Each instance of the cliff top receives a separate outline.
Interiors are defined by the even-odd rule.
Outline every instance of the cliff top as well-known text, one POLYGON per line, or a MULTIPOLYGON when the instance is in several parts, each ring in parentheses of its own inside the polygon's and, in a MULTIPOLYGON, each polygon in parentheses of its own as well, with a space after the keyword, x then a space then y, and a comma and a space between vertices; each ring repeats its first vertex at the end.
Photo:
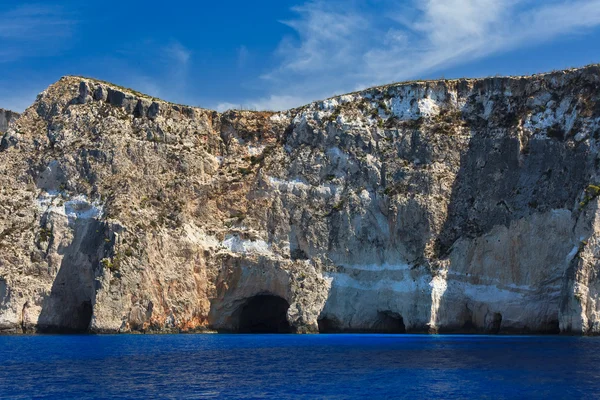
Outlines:
POLYGON ((482 82, 500 80, 515 80, 537 78, 558 76, 579 71, 591 69, 598 69, 600 64, 590 64, 582 67, 576 67, 559 70, 554 70, 547 72, 537 73, 529 75, 502 75, 490 76, 479 78, 466 78, 468 77, 455 78, 421 79, 402 81, 387 84, 379 85, 347 93, 333 96, 324 100, 334 99, 348 95, 369 93, 373 91, 414 85, 442 83, 473 82, 482 82))
MULTIPOLYGON (((577 68, 572 68, 528 75, 504 76, 498 76, 479 78, 425 79, 410 80, 375 86, 351 92, 336 95, 320 100, 316 100, 307 104, 287 110, 281 110, 282 113, 299 110, 329 100, 337 100, 346 96, 358 95, 367 96, 378 93, 382 93, 394 89, 406 88, 415 86, 444 84, 453 83, 474 83, 481 82, 483 83, 501 80, 515 80, 539 78, 552 78, 567 74, 578 72, 585 72, 589 70, 599 70, 600 64, 591 64, 577 68)), ((126 87, 110 82, 95 78, 75 75, 68 75, 63 77, 51 86, 58 85, 62 83, 73 83, 74 80, 79 81, 83 80, 104 85, 115 90, 128 94, 135 97, 148 100, 154 102, 207 111, 215 111, 210 109, 202 107, 186 105, 167 101, 138 91, 134 89, 126 87)), ((226 111, 234 111, 262 112, 275 113, 271 111, 231 110, 226 111)))

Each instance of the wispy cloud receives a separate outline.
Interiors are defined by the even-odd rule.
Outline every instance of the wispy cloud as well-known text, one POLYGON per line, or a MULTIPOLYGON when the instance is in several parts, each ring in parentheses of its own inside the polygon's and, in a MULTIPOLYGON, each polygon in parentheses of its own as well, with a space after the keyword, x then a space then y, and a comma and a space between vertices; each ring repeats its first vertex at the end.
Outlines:
POLYGON ((391 0, 314 0, 293 8, 298 18, 282 22, 295 30, 295 35, 283 38, 276 52, 278 64, 261 77, 269 92, 264 98, 248 99, 244 103, 257 108, 283 109, 340 93, 374 85, 415 78, 449 67, 470 62, 495 54, 537 44, 600 25, 600 0, 451 0, 415 0, 407 5, 391 0))
POLYGON ((446 1, 430 0, 421 7, 422 15, 399 33, 408 33, 410 40, 394 40, 387 46, 374 48, 364 53, 363 60, 359 73, 361 86, 408 79, 446 67, 462 64, 494 54, 533 45, 600 24, 600 1, 594 0, 536 2, 523 0, 450 0, 446 1))
POLYGON ((189 86, 190 72, 193 62, 193 53, 179 41, 159 42, 151 39, 142 41, 143 47, 136 43, 128 43, 124 44, 110 56, 103 59, 95 60, 95 68, 99 65, 107 66, 106 71, 110 74, 96 77, 134 88, 146 94, 177 102, 186 102, 186 92, 189 86))
MULTIPOLYGON (((141 48, 138 43, 130 45, 123 45, 118 51, 114 51, 105 57, 99 57, 89 61, 88 66, 83 68, 81 74, 113 82, 124 86, 133 88, 149 95, 180 103, 194 103, 194 97, 187 97, 192 61, 192 52, 176 40, 165 44, 147 40, 141 48)), ((29 79, 25 85, 21 83, 17 85, 13 82, 5 80, 0 75, 0 107, 8 108, 17 111, 22 111, 34 101, 37 93, 44 89, 51 82, 29 79)), ((0 57, 3 52, 0 48, 0 57)))
POLYGON ((181 43, 177 41, 173 41, 163 48, 164 56, 164 68, 161 72, 160 81, 156 81, 156 85, 161 88, 162 92, 167 94, 170 98, 184 98, 186 90, 188 86, 189 74, 192 52, 181 43))
POLYGON ((252 99, 246 102, 242 102, 237 104, 229 102, 221 102, 216 104, 211 107, 220 112, 233 109, 266 110, 283 110, 292 108, 299 105, 298 101, 298 97, 290 95, 273 95, 268 97, 257 99, 252 99))
POLYGON ((0 62, 10 62, 26 57, 51 55, 64 48, 72 35, 76 20, 60 7, 40 4, 27 4, 14 8, 0 11, 0 40, 2 44, 0 52, 0 62))
POLYGON ((243 68, 246 64, 248 60, 248 58, 250 54, 248 49, 244 44, 237 49, 237 64, 238 68, 243 68))
POLYGON ((183 66, 187 66, 190 60, 191 52, 179 42, 174 41, 163 48, 165 54, 168 62, 173 62, 177 63, 179 67, 183 66))

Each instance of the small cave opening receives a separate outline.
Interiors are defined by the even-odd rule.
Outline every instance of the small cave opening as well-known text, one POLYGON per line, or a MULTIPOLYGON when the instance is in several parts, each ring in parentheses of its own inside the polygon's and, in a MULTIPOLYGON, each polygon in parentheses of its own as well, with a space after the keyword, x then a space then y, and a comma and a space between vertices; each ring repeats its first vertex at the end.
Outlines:
POLYGON ((272 295, 258 295, 251 298, 242 306, 239 317, 238 333, 292 333, 292 328, 287 319, 287 312, 290 304, 284 299, 278 296, 272 295))
POLYGON ((373 325, 372 330, 379 333, 406 333, 405 325, 403 319, 401 315, 397 313, 389 311, 377 312, 377 319, 373 325))
POLYGON ((548 334, 560 334, 560 330, 559 321, 558 319, 554 319, 547 321, 545 325, 541 328, 541 333, 548 334))
POLYGON ((319 333, 338 333, 342 331, 339 321, 333 318, 323 317, 324 318, 319 318, 317 322, 318 324, 318 329, 319 333))
POLYGON ((306 260, 309 258, 308 257, 305 251, 301 250, 303 249, 296 248, 296 249, 291 250, 290 255, 291 259, 294 260, 306 260))
POLYGON ((475 333, 477 332, 477 328, 473 321, 471 317, 465 321, 464 322, 460 330, 458 331, 461 333, 475 333))
POLYGON ((92 302, 88 300, 83 302, 76 308, 76 312, 73 316, 73 323, 74 331, 82 333, 87 332, 90 326, 93 314, 93 309, 92 302))
POLYGON ((494 334, 498 334, 501 328, 502 320, 502 314, 500 313, 494 313, 491 321, 489 329, 490 333, 494 334))

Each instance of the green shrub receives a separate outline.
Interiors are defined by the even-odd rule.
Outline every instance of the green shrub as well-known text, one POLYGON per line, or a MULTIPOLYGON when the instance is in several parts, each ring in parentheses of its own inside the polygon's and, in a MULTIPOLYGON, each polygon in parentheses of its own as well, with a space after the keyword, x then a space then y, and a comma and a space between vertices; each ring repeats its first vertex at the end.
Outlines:
POLYGON ((112 259, 108 258, 104 258, 100 261, 103 267, 111 271, 118 271, 120 266, 118 262, 112 259))
POLYGON ((40 231, 40 241, 43 242, 48 242, 52 237, 53 236, 52 231, 51 229, 43 228, 41 228, 40 231))
POLYGON ((583 199, 581 203, 580 201, 579 208, 580 210, 584 208, 590 201, 594 199, 600 195, 600 185, 598 185, 590 184, 585 190, 585 194, 583 199))
POLYGON ((335 107, 335 108, 330 116, 325 118, 325 121, 332 122, 332 123, 336 121, 339 116, 341 112, 341 106, 340 106, 335 107))
POLYGON ((381 99, 378 103, 378 107, 383 110, 387 113, 389 113, 389 109, 386 103, 382 100, 381 99))
POLYGON ((344 205, 344 201, 342 200, 338 202, 333 206, 333 211, 340 211, 342 210, 344 205))

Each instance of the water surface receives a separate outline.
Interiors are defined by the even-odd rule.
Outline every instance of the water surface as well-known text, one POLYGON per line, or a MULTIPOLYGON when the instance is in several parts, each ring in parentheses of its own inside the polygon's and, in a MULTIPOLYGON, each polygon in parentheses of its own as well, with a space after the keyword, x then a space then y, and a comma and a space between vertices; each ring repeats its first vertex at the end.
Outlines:
POLYGON ((275 398, 279 399, 308 398, 342 399, 353 398, 491 398, 568 399, 600 397, 600 338, 547 336, 316 335, 206 335, 0 336, 0 399, 74 399, 113 398, 135 399, 156 398, 275 398))

